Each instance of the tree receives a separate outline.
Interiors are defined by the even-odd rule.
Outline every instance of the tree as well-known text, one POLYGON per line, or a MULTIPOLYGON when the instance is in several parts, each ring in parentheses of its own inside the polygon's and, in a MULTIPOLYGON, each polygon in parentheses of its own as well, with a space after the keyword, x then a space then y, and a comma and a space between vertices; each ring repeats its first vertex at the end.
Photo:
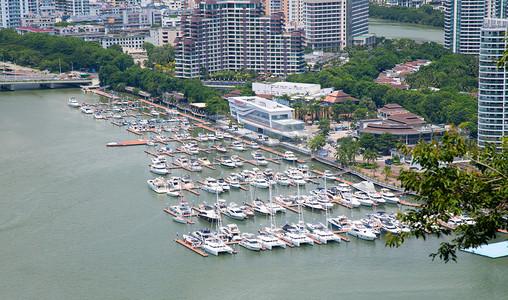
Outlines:
POLYGON ((366 148, 363 153, 363 160, 367 161, 368 164, 372 164, 371 163, 376 161, 378 153, 377 152, 377 151, 372 148, 366 148))
POLYGON ((318 152, 316 151, 326 145, 326 142, 323 136, 319 135, 316 136, 308 142, 308 145, 313 153, 318 152))
POLYGON ((423 205, 417 209, 411 210, 403 214, 399 214, 403 222, 407 222, 413 229, 410 233, 405 233, 398 237, 390 236, 386 245, 395 246, 400 246, 408 236, 414 236, 420 238, 425 238, 425 232, 433 232, 442 235, 457 234, 448 242, 442 242, 437 252, 430 255, 433 259, 437 256, 446 262, 451 260, 456 261, 456 250, 484 245, 497 236, 498 229, 502 228, 506 229, 507 223, 502 217, 508 215, 508 137, 503 138, 502 147, 498 152, 494 145, 486 145, 484 149, 472 146, 456 131, 445 132, 441 145, 435 141, 428 143, 422 143, 411 149, 407 147, 402 148, 403 154, 411 154, 414 162, 421 165, 423 171, 417 172, 413 170, 402 171, 399 176, 402 186, 405 190, 418 193, 417 200, 423 205), (447 222, 452 216, 466 214, 473 219, 475 223, 459 225, 454 229, 439 227, 440 222, 447 222), (466 166, 457 165, 453 163, 455 158, 469 159, 471 163, 466 166))
POLYGON ((349 163, 355 162, 357 154, 358 156, 359 154, 360 148, 358 144, 352 137, 349 136, 347 137, 340 138, 337 140, 338 146, 336 154, 336 159, 339 161, 349 163))
POLYGON ((325 119, 320 119, 318 123, 318 129, 322 130, 321 131, 321 135, 323 136, 325 136, 329 133, 330 129, 330 120, 327 118, 323 118, 325 119))
POLYGON ((359 145, 361 148, 368 149, 375 149, 376 145, 376 139, 373 134, 369 133, 370 132, 367 132, 363 133, 359 140, 359 145))
POLYGON ((383 155, 387 155, 389 154, 389 150, 396 147, 397 142, 397 138, 394 134, 387 132, 386 132, 381 135, 377 137, 377 140, 376 147, 383 155))
POLYGON ((385 167, 383 169, 381 174, 384 174, 385 175, 385 179, 388 179, 389 176, 390 178, 393 173, 391 166, 387 165, 385 165, 385 167))

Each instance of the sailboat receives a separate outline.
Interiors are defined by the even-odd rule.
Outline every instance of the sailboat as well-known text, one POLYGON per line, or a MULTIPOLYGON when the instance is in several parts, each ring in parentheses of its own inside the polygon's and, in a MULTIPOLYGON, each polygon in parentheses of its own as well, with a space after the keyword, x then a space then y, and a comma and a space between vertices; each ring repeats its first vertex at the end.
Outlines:
MULTIPOLYGON (((226 245, 224 241, 220 237, 221 233, 220 235, 219 228, 222 226, 220 210, 219 212, 218 210, 217 215, 216 231, 214 236, 207 238, 203 241, 202 246, 203 250, 217 256, 221 253, 227 253, 232 254, 233 250, 230 246, 226 245)), ((217 202, 216 208, 219 208, 219 203, 218 192, 216 192, 216 204, 217 202)))
MULTIPOLYGON (((257 238, 261 243, 262 247, 266 249, 271 250, 275 247, 286 248, 286 244, 277 237, 276 233, 280 231, 280 228, 276 227, 274 220, 274 214, 269 214, 270 218, 270 227, 265 228, 265 232, 260 232, 257 238)), ((270 185, 269 190, 269 201, 272 206, 272 191, 270 185)))
MULTIPOLYGON (((299 220, 297 224, 293 224, 291 225, 287 224, 282 228, 284 232, 280 239, 284 240, 284 241, 298 247, 302 244, 307 244, 314 245, 314 241, 307 236, 305 230, 306 232, 305 225, 303 218, 303 214, 300 202, 298 204, 298 208, 299 220)), ((298 197, 299 195, 299 186, 298 188, 298 197)))

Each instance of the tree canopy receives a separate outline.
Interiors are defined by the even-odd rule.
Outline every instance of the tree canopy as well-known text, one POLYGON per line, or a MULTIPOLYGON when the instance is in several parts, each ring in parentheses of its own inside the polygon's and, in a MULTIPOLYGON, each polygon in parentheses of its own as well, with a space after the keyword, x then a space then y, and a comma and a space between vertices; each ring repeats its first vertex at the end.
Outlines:
POLYGON ((382 6, 370 3, 369 6, 369 17, 373 18, 386 19, 406 23, 412 23, 442 27, 444 26, 444 14, 442 11, 433 9, 432 5, 425 4, 416 9, 414 8, 399 6, 382 6))
POLYGON ((412 155, 414 163, 420 164, 424 168, 420 172, 412 170, 401 171, 399 178, 404 189, 418 193, 417 199, 423 206, 400 215, 402 221, 407 222, 414 230, 409 233, 389 237, 387 244, 391 246, 400 246, 408 236, 414 236, 418 238, 425 238, 428 232, 440 235, 454 235, 451 241, 442 243, 436 253, 431 253, 432 258, 438 257, 446 262, 457 259, 456 250, 479 246, 487 243, 497 236, 498 229, 506 229, 507 224, 505 219, 508 213, 508 138, 503 139, 502 149, 498 152, 493 145, 488 145, 484 148, 479 148, 472 146, 456 131, 446 132, 441 143, 433 142, 420 144, 412 149, 406 147, 401 150, 407 155, 412 155), (447 222, 456 215, 466 215, 472 218, 475 222, 460 225, 453 229, 441 227, 439 222, 447 222), (454 164, 456 158, 470 160, 469 164, 454 164))

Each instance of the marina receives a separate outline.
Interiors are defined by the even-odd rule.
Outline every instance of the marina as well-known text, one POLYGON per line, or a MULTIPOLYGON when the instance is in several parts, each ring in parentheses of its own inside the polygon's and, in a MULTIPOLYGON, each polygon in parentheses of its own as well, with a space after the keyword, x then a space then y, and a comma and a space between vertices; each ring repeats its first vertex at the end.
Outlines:
MULTIPOLYGON (((260 251, 236 247, 237 255, 210 255, 198 248, 194 248, 209 256, 204 259, 173 241, 202 227, 215 227, 209 223, 195 217, 187 218, 196 224, 179 224, 164 210, 166 203, 174 205, 179 199, 155 193, 146 187, 146 180, 155 178, 146 165, 162 145, 111 148, 103 146, 112 141, 133 141, 139 137, 120 126, 97 120, 66 105, 69 97, 74 96, 82 103, 84 95, 71 89, 63 90, 5 92, 0 100, 0 113, 5 123, 0 133, 4 141, 1 160, 4 186, 0 224, 3 281, 0 286, 6 298, 33 298, 36 292, 39 298, 75 298, 77 294, 95 298, 164 298, 168 295, 177 298, 217 298, 225 296, 215 289, 192 289, 195 285, 214 286, 218 283, 203 268, 210 268, 222 280, 245 286, 245 292, 253 295, 261 288, 275 297, 306 298, 310 297, 333 298, 337 296, 336 280, 345 284, 340 293, 345 297, 377 298, 382 297, 431 297, 438 292, 442 298, 473 297, 501 298, 507 291, 502 280, 508 276, 506 257, 494 260, 466 253, 458 253, 459 264, 446 264, 428 259, 428 254, 436 250, 442 240, 430 234, 426 241, 410 239, 400 249, 385 247, 382 235, 374 241, 366 241, 336 230, 351 242, 260 251), (319 292, 302 292, 297 286, 316 280, 322 282, 319 292), (370 282, 370 292, 353 279, 366 274, 381 279, 370 282), (20 161, 33 166, 30 176, 21 175, 18 165, 20 161), (17 122, 7 112, 22 112, 27 121, 17 122), (249 269, 253 276, 241 277, 232 269, 249 269), (281 280, 290 274, 300 274, 293 280, 281 280), (416 283, 427 288, 417 291, 413 288, 416 283), (192 277, 180 276, 183 272, 192 273, 192 277), (384 277, 391 273, 390 280, 384 277)), ((171 176, 189 175, 194 183, 207 177, 224 178, 243 170, 272 168, 276 174, 301 163, 283 162, 279 165, 271 162, 265 167, 244 164, 243 168, 227 169, 214 164, 215 169, 203 168, 202 173, 173 168, 171 176)), ((386 203, 384 208, 370 207, 348 208, 334 204, 330 216, 345 215, 353 221, 382 210, 391 213, 405 206, 386 203)), ((238 189, 223 193, 219 197, 238 204, 261 197, 267 204, 269 190, 245 186, 248 190, 238 189)), ((182 189, 183 197, 191 207, 207 201, 211 205, 215 202, 215 194, 204 192, 196 184, 198 195, 182 189)), ((255 234, 268 223, 267 217, 257 215, 244 221, 235 221, 241 231, 255 234)), ((272 216, 278 226, 297 221, 298 214, 289 210, 285 213, 272 216)), ((298 192, 296 185, 287 187, 274 185, 273 196, 295 196, 298 192)), ((310 183, 300 186, 300 195, 307 195, 318 187, 324 187, 324 180, 316 176, 318 184, 310 183)), ((304 220, 325 222, 325 213, 303 210, 304 220)), ((307 162, 310 169, 323 172, 329 168, 314 162, 307 162)), ((195 154, 217 162, 217 152, 195 154)), ((341 178, 354 184, 359 179, 343 173, 341 178)), ((166 146, 173 150, 181 143, 169 140, 166 146)), ((263 150, 266 157, 276 159, 278 154, 263 150)), ((206 129, 196 126, 191 132, 196 135, 206 129)), ((141 136, 148 140, 156 133, 148 132, 141 136)), ((208 142, 199 142, 201 148, 208 149, 208 142)), ((250 153, 234 153, 244 157, 248 158, 250 153)), ((327 188, 338 184, 328 180, 327 188)), ((223 218, 223 223, 230 223, 229 218, 223 218)), ((182 154, 193 160, 194 155, 182 154)), ((153 117, 142 115, 140 119, 153 117)), ((168 155, 168 164, 173 158, 168 155)))

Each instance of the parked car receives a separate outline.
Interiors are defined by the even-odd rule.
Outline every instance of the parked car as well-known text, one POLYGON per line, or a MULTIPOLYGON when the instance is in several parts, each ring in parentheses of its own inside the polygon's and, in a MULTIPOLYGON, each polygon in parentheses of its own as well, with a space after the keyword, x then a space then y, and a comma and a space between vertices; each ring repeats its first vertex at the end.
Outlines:
POLYGON ((392 165, 392 163, 390 159, 386 159, 388 160, 385 160, 385 164, 388 165, 392 165))

